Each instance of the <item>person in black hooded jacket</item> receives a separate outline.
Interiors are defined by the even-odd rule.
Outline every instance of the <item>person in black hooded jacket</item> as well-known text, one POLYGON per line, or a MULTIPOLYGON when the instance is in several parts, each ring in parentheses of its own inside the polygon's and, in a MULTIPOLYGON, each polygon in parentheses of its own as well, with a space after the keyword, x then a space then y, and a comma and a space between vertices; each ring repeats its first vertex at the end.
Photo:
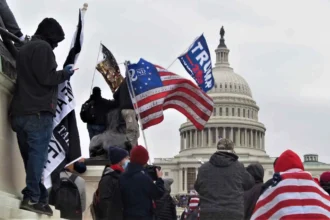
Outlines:
POLYGON ((244 219, 249 220, 251 217, 253 213, 256 203, 258 200, 261 193, 262 188, 263 184, 264 173, 264 169, 260 163, 254 163, 249 165, 246 169, 253 177, 255 181, 254 185, 251 189, 244 192, 244 206, 245 214, 244 219))
POLYGON ((90 117, 90 121, 87 121, 87 127, 89 134, 91 140, 94 136, 95 136, 102 133, 106 130, 106 126, 107 120, 106 121, 107 114, 110 110, 116 108, 117 104, 114 100, 108 100, 103 98, 101 94, 101 89, 98 87, 94 87, 92 93, 90 97, 86 102, 86 103, 90 103, 92 107, 92 109, 87 113, 91 115, 90 117))
POLYGON ((42 214, 52 215, 52 211, 48 204, 48 193, 41 180, 43 169, 48 157, 48 145, 50 141, 53 129, 53 117, 55 116, 57 104, 57 95, 58 85, 68 79, 73 75, 72 65, 68 65, 62 70, 56 71, 57 65, 53 51, 64 38, 64 33, 62 28, 58 22, 52 18, 45 18, 39 25, 36 32, 31 41, 22 46, 17 56, 16 65, 17 74, 16 87, 10 109, 11 123, 12 128, 17 134, 18 145, 23 159, 26 173, 26 186, 23 192, 23 201, 20 208, 42 214))

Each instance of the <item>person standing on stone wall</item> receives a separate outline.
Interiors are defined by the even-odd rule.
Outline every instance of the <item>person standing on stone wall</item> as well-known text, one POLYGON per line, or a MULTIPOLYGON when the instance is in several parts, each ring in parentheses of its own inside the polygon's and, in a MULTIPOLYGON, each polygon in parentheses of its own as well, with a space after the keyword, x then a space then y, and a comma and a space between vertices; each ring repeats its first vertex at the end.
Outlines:
POLYGON ((17 74, 16 87, 10 109, 11 124, 12 128, 16 133, 19 147, 24 164, 26 173, 26 186, 23 191, 23 201, 20 208, 42 214, 52 215, 53 213, 48 203, 48 193, 41 180, 44 167, 47 161, 48 153, 48 146, 52 135, 53 127, 53 119, 56 113, 58 88, 58 85, 69 79, 73 74, 72 65, 68 65, 62 70, 56 71, 57 65, 53 51, 57 46, 59 42, 63 41, 65 35, 61 26, 54 18, 45 18, 39 25, 36 32, 31 41, 22 46, 18 54, 16 62, 17 74))
POLYGON ((125 78, 116 91, 113 96, 115 100, 118 104, 121 111, 122 116, 125 121, 126 125, 126 132, 128 140, 131 142, 132 147, 136 147, 138 143, 138 139, 140 135, 139 132, 139 127, 136 114, 133 106, 131 98, 129 92, 127 83, 125 78))

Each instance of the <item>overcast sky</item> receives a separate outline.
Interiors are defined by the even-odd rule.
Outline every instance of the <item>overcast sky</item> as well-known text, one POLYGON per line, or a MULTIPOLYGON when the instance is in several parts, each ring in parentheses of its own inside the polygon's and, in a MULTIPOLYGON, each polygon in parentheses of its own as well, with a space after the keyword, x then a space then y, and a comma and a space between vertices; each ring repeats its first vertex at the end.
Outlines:
MULTIPOLYGON (((86 125, 80 121, 79 113, 81 105, 89 96, 100 41, 110 49, 119 63, 128 60, 136 63, 141 56, 149 61, 166 67, 189 46, 198 35, 204 33, 214 62, 215 58, 214 50, 218 44, 220 27, 224 25, 226 32, 225 38, 227 46, 231 50, 229 60, 235 72, 244 77, 249 84, 255 100, 260 108, 259 119, 266 127, 266 151, 271 156, 277 156, 288 147, 302 155, 306 153, 319 153, 321 161, 330 163, 330 89, 329 85, 330 79, 330 29, 330 2, 322 0, 293 0, 289 1, 281 0, 272 1, 256 0, 245 1, 241 0, 222 1, 216 0, 149 0, 91 0, 87 1, 75 0, 54 0, 50 1, 40 0, 7 0, 24 34, 32 35, 43 18, 54 17, 62 25, 67 37, 55 51, 60 68, 67 55, 75 27, 77 23, 78 8, 88 1, 89 6, 85 19, 85 36, 83 48, 77 64, 79 68, 72 79, 72 84, 77 103, 78 123, 84 155, 88 155, 89 140, 86 125)), ((171 157, 178 154, 180 146, 179 125, 186 120, 184 116, 173 110, 166 110, 165 121, 144 131, 152 157, 171 157)), ((112 98, 111 91, 100 74, 96 73, 94 85, 101 87, 104 98, 112 98)), ((178 61, 169 69, 182 76, 189 77, 178 61)))

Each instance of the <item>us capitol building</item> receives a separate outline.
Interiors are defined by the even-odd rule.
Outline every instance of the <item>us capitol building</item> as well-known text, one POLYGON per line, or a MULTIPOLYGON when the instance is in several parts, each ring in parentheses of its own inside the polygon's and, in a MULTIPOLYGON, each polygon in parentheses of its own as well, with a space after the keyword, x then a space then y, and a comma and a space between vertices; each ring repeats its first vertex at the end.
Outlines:
MULTIPOLYGON (((164 178, 173 178, 172 191, 173 194, 183 194, 188 192, 194 188, 194 183, 198 173, 198 169, 202 163, 207 162, 212 154, 216 151, 216 147, 219 137, 223 137, 231 139, 235 144, 235 151, 238 156, 240 161, 246 166, 254 162, 260 162, 263 166, 265 170, 265 181, 273 176, 273 162, 275 158, 271 158, 266 152, 265 147, 266 127, 258 119, 259 108, 256 102, 253 98, 251 90, 246 80, 235 72, 229 63, 229 50, 225 44, 224 31, 222 27, 220 33, 221 37, 220 42, 215 51, 216 55, 216 62, 213 68, 213 74, 215 81, 215 87, 207 93, 214 99, 214 107, 213 114, 203 130, 201 131, 197 130, 192 123, 188 121, 182 124, 179 130, 181 139, 180 144, 180 153, 173 158, 155 158, 154 164, 161 166, 164 173, 164 178)), ((330 165, 324 163, 318 162, 318 155, 312 154, 304 155, 304 165, 306 170, 312 173, 314 177, 318 177, 323 171, 330 170, 330 165)))

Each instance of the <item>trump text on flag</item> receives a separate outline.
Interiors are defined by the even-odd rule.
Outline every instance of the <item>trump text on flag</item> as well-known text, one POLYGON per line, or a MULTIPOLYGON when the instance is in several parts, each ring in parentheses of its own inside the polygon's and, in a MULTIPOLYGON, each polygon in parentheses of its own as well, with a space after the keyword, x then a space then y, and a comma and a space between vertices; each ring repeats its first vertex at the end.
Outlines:
POLYGON ((205 39, 202 34, 199 38, 197 38, 187 52, 179 57, 180 61, 188 73, 194 78, 198 85, 202 90, 206 92, 213 88, 214 84, 214 80, 212 72, 212 65, 211 58, 207 44, 205 39))

